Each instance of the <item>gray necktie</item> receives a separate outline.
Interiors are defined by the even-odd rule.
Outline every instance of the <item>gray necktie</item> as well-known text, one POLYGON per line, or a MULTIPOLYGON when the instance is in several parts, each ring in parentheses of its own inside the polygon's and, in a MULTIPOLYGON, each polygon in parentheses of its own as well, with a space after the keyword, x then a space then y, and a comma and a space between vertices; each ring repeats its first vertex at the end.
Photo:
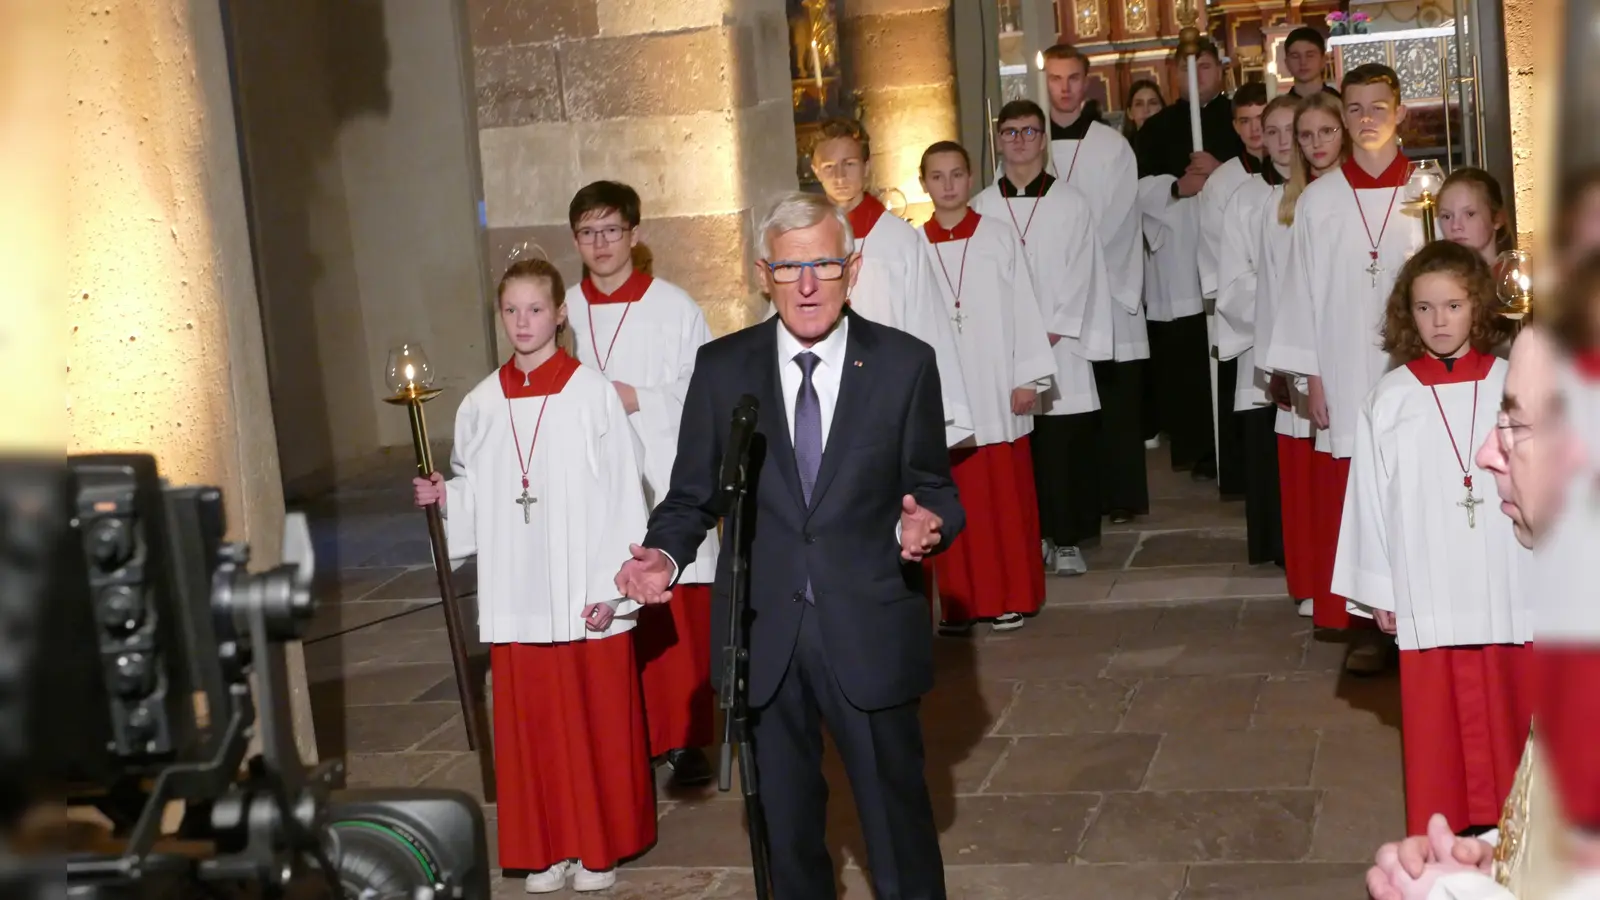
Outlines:
POLYGON ((794 404, 794 452, 804 500, 809 508, 823 453, 820 402, 813 381, 813 373, 820 358, 810 351, 798 354, 794 359, 801 369, 803 378, 794 404))

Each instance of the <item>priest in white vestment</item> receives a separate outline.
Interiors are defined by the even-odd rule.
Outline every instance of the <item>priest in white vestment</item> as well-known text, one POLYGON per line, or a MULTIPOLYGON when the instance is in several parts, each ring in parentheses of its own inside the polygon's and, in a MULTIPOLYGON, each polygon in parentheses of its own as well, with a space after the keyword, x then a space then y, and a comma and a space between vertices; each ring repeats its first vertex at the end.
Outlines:
MULTIPOLYGON (((1388 298, 1400 268, 1424 241, 1420 221, 1402 210, 1410 166, 1394 138, 1405 113, 1399 101, 1398 80, 1386 66, 1360 65, 1345 75, 1346 114, 1343 129, 1351 131, 1355 147, 1350 158, 1306 187, 1296 207, 1288 262, 1266 367, 1274 371, 1307 376, 1312 423, 1329 431, 1331 457, 1325 472, 1318 473, 1319 505, 1334 509, 1345 490, 1362 402, 1394 362, 1378 338, 1388 298)), ((1314 597, 1314 621, 1319 627, 1351 628, 1345 598, 1320 585, 1314 597)), ((1361 644, 1360 670, 1380 669, 1383 651, 1377 644, 1361 644)))
POLYGON ((1143 297, 1146 259, 1139 206, 1137 160, 1125 136, 1100 120, 1098 105, 1087 102, 1090 60, 1072 45, 1058 44, 1043 52, 1048 91, 1050 144, 1046 170, 1061 182, 1080 191, 1088 201, 1095 218, 1095 232, 1101 243, 1112 301, 1113 359, 1092 362, 1101 410, 1099 435, 1101 503, 1112 524, 1124 524, 1149 511, 1148 475, 1144 450, 1144 382, 1150 352, 1143 297))
POLYGON ((870 138, 860 123, 850 119, 832 119, 822 124, 811 156, 813 168, 830 201, 847 215, 862 264, 848 300, 852 310, 873 321, 905 331, 933 346, 939 366, 946 421, 947 446, 955 446, 973 436, 972 416, 959 363, 953 331, 945 315, 935 273, 931 270, 915 227, 889 213, 878 199, 865 191, 870 167, 870 138))
POLYGON ((1032 442, 1035 478, 1047 566, 1058 574, 1080 574, 1088 570, 1079 544, 1099 539, 1102 524, 1097 483, 1099 397, 1091 363, 1113 358, 1112 303, 1100 242, 1095 235, 1092 209, 1082 194, 1045 172, 1045 115, 1033 101, 1018 100, 1001 107, 997 129, 1005 165, 1003 177, 979 194, 972 205, 979 214, 1010 226, 1023 246, 1039 295, 1039 304, 1056 362, 1053 385, 1041 396, 1032 442))
POLYGON ((924 246, 941 277, 940 284, 957 340, 974 415, 975 445, 952 450, 952 472, 967 515, 967 527, 946 552, 923 564, 934 570, 940 609, 940 632, 950 637, 968 634, 975 620, 989 621, 997 632, 1023 627, 1025 616, 1037 613, 1045 599, 1044 573, 1039 563, 1040 532, 1030 439, 1038 394, 1052 384, 1056 367, 1026 256, 1009 223, 980 215, 968 206, 972 183, 970 156, 960 144, 940 141, 924 152, 920 176, 935 206, 934 216, 923 226, 924 246))
MULTIPOLYGON (((578 191, 569 206, 569 219, 586 272, 581 282, 567 291, 566 304, 579 361, 600 371, 615 386, 640 449, 647 501, 651 507, 665 495, 677 449, 683 400, 699 348, 712 337, 700 308, 683 289, 635 268, 633 249, 637 246, 641 201, 631 186, 601 180, 578 191)), ((641 609, 634 634, 650 735, 650 754, 670 767, 675 785, 691 787, 709 783, 714 774, 702 748, 712 745, 715 696, 710 686, 711 641, 711 585, 715 578, 719 542, 707 539, 683 573, 672 604, 641 609)))
POLYGON ((1453 831, 1495 826, 1510 788, 1530 725, 1532 707, 1526 644, 1533 634, 1527 587, 1531 554, 1517 542, 1509 518, 1483 510, 1494 475, 1476 464, 1477 438, 1496 423, 1497 399, 1504 394, 1506 364, 1489 353, 1500 338, 1495 291, 1487 268, 1470 248, 1438 241, 1418 252, 1402 269, 1387 311, 1383 346, 1405 363, 1382 378, 1360 408, 1333 580, 1334 593, 1351 598, 1351 611, 1372 616, 1399 641, 1408 831, 1423 834, 1430 814, 1444 813, 1453 831))
POLYGON ((544 259, 514 263, 500 283, 497 311, 515 352, 511 360, 467 393, 457 413, 451 478, 415 479, 417 503, 439 503, 452 557, 478 559, 479 638, 491 646, 495 755, 498 773, 498 858, 502 868, 528 871, 524 888, 531 893, 560 892, 570 879, 575 891, 604 890, 616 882, 615 865, 646 850, 656 839, 655 789, 649 768, 644 713, 631 634, 640 604, 619 597, 612 578, 646 523, 648 511, 632 433, 619 393, 605 377, 557 348, 556 333, 565 316, 561 275, 544 259))

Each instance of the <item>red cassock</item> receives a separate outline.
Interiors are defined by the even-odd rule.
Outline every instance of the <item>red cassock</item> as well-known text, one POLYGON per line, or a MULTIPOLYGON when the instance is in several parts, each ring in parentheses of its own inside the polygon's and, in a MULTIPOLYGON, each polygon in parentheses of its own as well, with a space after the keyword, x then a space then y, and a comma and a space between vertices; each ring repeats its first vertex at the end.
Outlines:
POLYGON ((1400 652, 1400 665, 1407 832, 1412 835, 1425 834, 1432 813, 1444 813, 1454 833, 1471 826, 1493 826, 1498 823, 1523 753, 1534 711, 1532 647, 1512 645, 1462 646, 1400 652))
POLYGON ((1569 645, 1544 643, 1534 649, 1537 684, 1534 703, 1537 720, 1536 739, 1544 753, 1563 814, 1572 826, 1592 831, 1600 829, 1600 647, 1580 644, 1569 645))
POLYGON ((671 603, 643 607, 633 633, 641 677, 645 712, 649 731, 649 753, 654 758, 674 749, 706 747, 713 743, 713 713, 715 697, 710 685, 710 646, 711 586, 704 583, 674 586, 671 603))
POLYGON ((497 766, 499 862, 503 868, 539 871, 574 857, 590 870, 604 870, 646 849, 656 838, 655 786, 647 754, 645 721, 632 639, 622 634, 611 638, 551 644, 492 644, 494 740, 497 766))
POLYGON ((1315 445, 1311 439, 1279 434, 1277 438, 1283 539, 1285 556, 1286 580, 1290 596, 1297 599, 1306 599, 1316 596, 1318 564, 1316 512, 1313 503, 1315 445))
POLYGON ((1313 535, 1315 555, 1314 563, 1313 622, 1316 627, 1345 630, 1376 628, 1373 620, 1349 614, 1346 609, 1348 599, 1333 593, 1331 587, 1346 491, 1351 465, 1351 458, 1336 459, 1329 453, 1313 451, 1312 472, 1312 505, 1314 526, 1313 535))
POLYGON ((1045 594, 1044 572, 1040 556, 1041 536, 1030 441, 1026 436, 1016 441, 952 451, 952 473, 966 516, 966 527, 947 550, 932 559, 943 620, 952 623, 993 618, 1008 612, 1034 614, 1042 607, 1045 594))

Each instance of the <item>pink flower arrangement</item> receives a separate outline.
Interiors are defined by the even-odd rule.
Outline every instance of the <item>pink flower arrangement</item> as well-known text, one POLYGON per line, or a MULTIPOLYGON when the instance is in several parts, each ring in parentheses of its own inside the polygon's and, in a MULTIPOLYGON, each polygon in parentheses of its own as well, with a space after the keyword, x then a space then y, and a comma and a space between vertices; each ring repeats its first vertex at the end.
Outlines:
POLYGON ((1354 24, 1359 24, 1369 22, 1370 18, 1365 12, 1356 12, 1350 15, 1350 21, 1354 24))
POLYGON ((1341 11, 1333 11, 1326 16, 1326 22, 1330 25, 1344 22, 1346 18, 1345 14, 1341 11))

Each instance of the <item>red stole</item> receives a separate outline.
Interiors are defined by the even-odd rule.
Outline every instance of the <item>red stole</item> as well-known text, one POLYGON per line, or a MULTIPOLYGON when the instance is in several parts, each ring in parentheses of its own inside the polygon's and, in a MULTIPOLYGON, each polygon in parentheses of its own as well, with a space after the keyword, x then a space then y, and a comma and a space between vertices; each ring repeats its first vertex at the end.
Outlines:
POLYGON ((969 239, 973 236, 981 218, 980 214, 969 207, 964 217, 954 228, 946 229, 938 223, 936 219, 931 218, 924 224, 924 231, 928 240, 933 244, 969 239))
POLYGON ((847 214, 853 235, 857 241, 865 238, 882 215, 887 211, 885 206, 874 196, 869 193, 863 195, 856 207, 847 214))
POLYGON ((515 366, 515 356, 506 362, 498 371, 503 394, 509 399, 544 396, 561 392, 580 365, 578 361, 563 350, 558 348, 553 356, 531 372, 525 374, 515 366))
POLYGON ((1341 169, 1352 187, 1357 190, 1370 189, 1399 188, 1406 185, 1410 172, 1410 162, 1403 152, 1397 152, 1396 157, 1382 173, 1375 177, 1366 172, 1355 160, 1353 154, 1345 159, 1341 165, 1341 169))
POLYGON ((1600 381, 1600 350, 1590 350, 1579 353, 1575 358, 1574 363, 1578 373, 1584 380, 1592 382, 1600 381))
POLYGON ((1494 357, 1471 348, 1464 354, 1454 359, 1448 368, 1444 361, 1430 354, 1408 362, 1406 366, 1422 385, 1427 386, 1481 381, 1487 376, 1494 363, 1494 357))
POLYGON ((586 276, 581 281, 581 289, 586 301, 591 305, 599 305, 611 303, 633 303, 641 299, 653 282, 653 276, 635 269, 628 279, 613 293, 605 294, 595 285, 590 277, 586 276))

